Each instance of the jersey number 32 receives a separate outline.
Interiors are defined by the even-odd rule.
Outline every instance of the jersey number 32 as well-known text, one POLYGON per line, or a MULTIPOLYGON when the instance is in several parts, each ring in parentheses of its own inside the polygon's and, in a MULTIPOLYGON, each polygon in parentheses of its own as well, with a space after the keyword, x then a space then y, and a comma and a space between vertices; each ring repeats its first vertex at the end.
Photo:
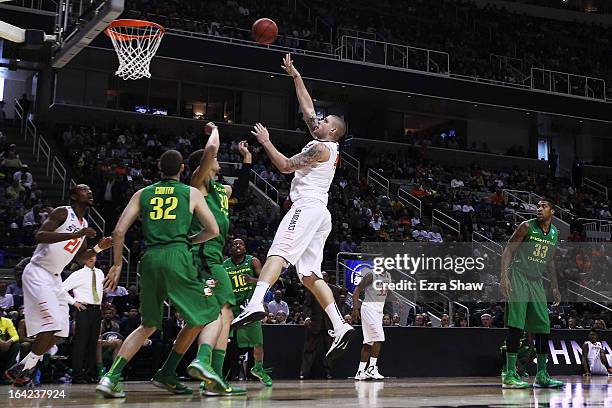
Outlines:
POLYGON ((153 207, 149 214, 151 220, 158 220, 162 219, 167 220, 172 220, 176 219, 176 214, 171 213, 177 208, 178 202, 178 197, 169 197, 165 198, 165 200, 161 197, 153 197, 150 202, 150 204, 153 207))

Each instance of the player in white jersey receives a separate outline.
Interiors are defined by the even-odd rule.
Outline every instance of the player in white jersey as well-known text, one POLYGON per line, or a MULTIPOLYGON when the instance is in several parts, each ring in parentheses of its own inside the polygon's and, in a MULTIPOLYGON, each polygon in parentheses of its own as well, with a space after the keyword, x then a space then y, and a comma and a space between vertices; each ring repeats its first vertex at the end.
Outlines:
POLYGON ((269 133, 263 125, 257 124, 253 133, 261 144, 275 167, 283 174, 295 173, 290 192, 291 208, 280 223, 254 292, 247 306, 240 315, 233 320, 232 327, 239 327, 263 318, 265 314, 263 299, 268 288, 277 281, 283 267, 289 264, 294 265, 302 282, 315 296, 330 318, 334 328, 330 333, 334 340, 326 355, 330 359, 337 358, 346 348, 349 341, 355 336, 355 330, 345 322, 336 305, 332 292, 322 278, 321 268, 324 244, 332 228, 331 215, 327 209, 328 191, 333 179, 338 158, 338 141, 345 133, 345 122, 339 117, 331 115, 321 120, 317 119, 312 100, 298 71, 294 65, 288 53, 283 61, 283 69, 293 78, 297 96, 304 119, 314 139, 305 146, 301 153, 289 158, 279 152, 269 139, 269 133))
POLYGON ((378 371, 377 361, 385 338, 383 327, 383 309, 389 292, 388 285, 391 281, 391 275, 387 272, 379 274, 365 268, 362 271, 363 275, 361 280, 353 294, 353 306, 352 317, 354 322, 361 320, 363 335, 363 342, 359 367, 354 380, 365 380, 372 379, 379 380, 385 378, 378 371), (365 300, 361 301, 360 296, 363 291, 365 300))
POLYGON ((610 368, 612 364, 612 358, 603 347, 601 343, 598 339, 598 333, 594 330, 589 331, 589 340, 585 342, 582 348, 582 363, 585 376, 594 375, 612 375, 612 368, 610 368))
MULTIPOLYGON (((74 258, 82 264, 89 258, 111 246, 111 238, 102 238, 93 249, 87 249, 86 238, 96 237, 96 231, 88 227, 87 221, 84 217, 86 212, 93 204, 93 196, 90 188, 86 185, 81 184, 72 188, 70 192, 71 205, 55 208, 36 233, 35 238, 38 245, 23 273, 24 309, 26 329, 28 337, 36 337, 29 354, 6 371, 5 375, 16 385, 22 386, 30 383, 37 363, 42 357, 56 342, 58 338, 69 337, 69 297, 62 287, 61 274, 64 269, 74 258)), ((76 301, 75 307, 79 308, 84 307, 76 301)))

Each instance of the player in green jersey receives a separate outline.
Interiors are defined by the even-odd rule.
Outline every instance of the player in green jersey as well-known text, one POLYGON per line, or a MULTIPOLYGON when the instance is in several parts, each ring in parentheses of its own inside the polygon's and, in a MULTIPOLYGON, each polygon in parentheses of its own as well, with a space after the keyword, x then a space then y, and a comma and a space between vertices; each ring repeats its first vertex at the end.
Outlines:
MULTIPOLYGON (((236 303, 230 280, 223 266, 223 251, 226 241, 229 228, 229 199, 232 195, 243 196, 247 191, 252 160, 252 156, 245 141, 240 142, 238 147, 243 159, 242 169, 235 186, 235 192, 230 185, 224 185, 216 181, 218 175, 220 171, 220 166, 216 158, 219 146, 219 132, 214 123, 210 122, 205 127, 205 133, 208 137, 205 148, 192 153, 188 159, 188 163, 192 172, 190 184, 200 191, 219 225, 220 235, 205 243, 192 248, 196 265, 201 278, 213 288, 213 292, 221 310, 219 318, 219 326, 212 326, 204 328, 200 337, 200 344, 204 347, 199 355, 200 360, 210 362, 218 375, 223 378, 223 365, 228 342, 230 324, 233 318, 232 308, 236 303), (206 347, 204 340, 210 336, 214 336, 217 340, 212 349, 206 347)), ((210 396, 245 395, 246 389, 238 387, 233 387, 228 384, 208 383, 201 383, 201 394, 210 396)), ((190 232, 195 233, 203 227, 194 219, 190 232)), ((197 374, 198 369, 197 365, 192 365, 187 369, 193 372, 189 375, 197 374)))
POLYGON ((502 388, 527 388, 530 384, 521 380, 516 371, 516 362, 522 331, 535 334, 538 370, 533 385, 539 388, 555 388, 563 386, 562 382, 551 379, 547 372, 548 339, 550 331, 550 326, 545 289, 543 283, 545 271, 549 274, 553 298, 556 305, 561 301, 554 261, 554 254, 558 239, 558 232, 552 221, 554 211, 552 203, 547 200, 542 200, 537 203, 537 218, 523 222, 512 236, 502 255, 500 286, 503 295, 507 300, 505 318, 509 333, 507 338, 506 369, 502 384, 502 388))
MULTIPOLYGON (((178 181, 184 168, 182 155, 177 151, 168 149, 161 157, 158 165, 162 176, 162 180, 135 193, 121 215, 113 233, 114 262, 104 282, 104 289, 115 290, 122 266, 122 251, 126 232, 140 216, 146 249, 140 264, 140 308, 142 323, 124 342, 110 370, 99 382, 95 390, 107 398, 123 398, 125 394, 119 381, 123 369, 140 348, 148 337, 162 327, 163 303, 168 296, 184 317, 187 324, 179 333, 163 369, 159 370, 152 379, 153 384, 177 394, 188 394, 192 391, 178 380, 176 368, 184 354, 205 325, 215 325, 219 314, 219 307, 210 291, 198 277, 189 248, 193 244, 204 242, 219 235, 219 228, 213 215, 197 190, 178 181), (189 236, 189 229, 193 215, 206 227, 196 235, 189 236)), ((223 382, 209 364, 198 362, 203 373, 199 378, 203 377, 210 382, 223 382)), ((209 345, 216 340, 208 338, 209 345)))
MULTIPOLYGON (((247 304, 255 288, 260 271, 262 267, 260 260, 252 255, 247 255, 244 240, 237 238, 232 241, 230 251, 230 257, 225 260, 223 264, 231 281, 237 305, 233 307, 233 314, 236 316, 240 314, 241 306, 247 304)), ((266 386, 272 386, 272 380, 267 372, 263 367, 263 333, 261 321, 255 321, 245 326, 236 329, 237 346, 240 348, 253 348, 254 366, 251 370, 251 374, 256 377, 266 386)))

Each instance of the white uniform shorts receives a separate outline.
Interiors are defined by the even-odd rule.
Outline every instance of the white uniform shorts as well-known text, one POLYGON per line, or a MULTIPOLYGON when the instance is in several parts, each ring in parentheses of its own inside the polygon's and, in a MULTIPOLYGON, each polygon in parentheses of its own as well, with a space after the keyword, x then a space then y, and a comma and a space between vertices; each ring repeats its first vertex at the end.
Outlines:
POLYGON ((39 333, 43 332, 54 331, 56 336, 61 337, 68 337, 69 333, 69 310, 66 293, 62 286, 61 275, 55 275, 43 268, 30 262, 25 268, 23 274, 24 307, 25 323, 28 337, 32 337, 39 333))
POLYGON ((326 240, 332 228, 331 215, 322 201, 314 199, 300 199, 294 203, 280 223, 267 256, 280 256, 295 267, 300 278, 314 274, 322 279, 321 266, 323 258, 323 251, 326 240))
POLYGON ((361 307, 361 320, 363 335, 363 344, 371 344, 375 342, 385 342, 385 337, 383 327, 383 312, 376 309, 368 305, 368 303, 364 302, 361 307))
MULTIPOLYGON (((588 361, 590 370, 593 375, 608 375, 608 372, 606 368, 602 363, 600 358, 597 358, 593 360, 595 361, 588 361)), ((611 354, 606 354, 604 355, 608 362, 608 365, 612 367, 612 356, 609 355, 611 354)))

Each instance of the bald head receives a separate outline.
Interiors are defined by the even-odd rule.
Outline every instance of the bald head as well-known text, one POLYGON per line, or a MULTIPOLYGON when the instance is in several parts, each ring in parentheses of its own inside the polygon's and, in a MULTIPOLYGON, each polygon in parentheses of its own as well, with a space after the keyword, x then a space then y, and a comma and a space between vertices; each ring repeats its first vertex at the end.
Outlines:
POLYGON ((345 122, 341 117, 334 115, 329 115, 329 118, 332 126, 330 130, 330 134, 334 136, 336 141, 340 139, 345 135, 346 131, 346 126, 345 122))

